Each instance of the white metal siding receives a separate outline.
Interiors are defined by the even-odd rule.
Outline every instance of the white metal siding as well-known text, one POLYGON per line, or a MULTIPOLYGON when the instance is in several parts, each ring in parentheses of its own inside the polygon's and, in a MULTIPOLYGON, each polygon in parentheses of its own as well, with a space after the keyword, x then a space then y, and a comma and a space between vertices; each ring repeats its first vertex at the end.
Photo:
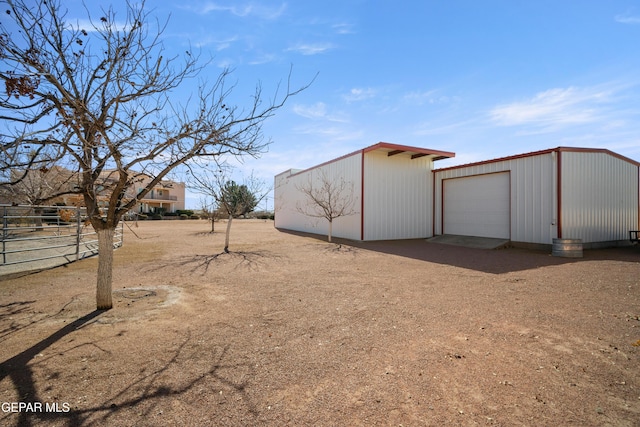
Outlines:
POLYGON ((373 151, 365 154, 364 163, 364 240, 379 240, 421 238, 431 237, 432 224, 431 191, 432 187, 431 176, 432 161, 430 157, 422 157, 414 159, 407 153, 390 156, 385 151, 373 151))
POLYGON ((605 153, 579 152, 561 152, 562 180, 562 203, 561 207, 562 217, 562 238, 582 239, 583 243, 628 240, 628 230, 638 229, 638 166, 605 153))
POLYGON ((444 233, 449 234, 510 239, 510 181, 509 172, 503 172, 444 180, 444 233))
POLYGON ((463 167, 435 171, 435 217, 434 226, 435 234, 443 234, 443 213, 442 196, 443 180, 453 178, 510 171, 510 197, 511 203, 510 212, 510 237, 512 241, 530 243, 551 244, 553 238, 557 237, 556 200, 556 158, 555 153, 551 152, 537 155, 525 156, 502 161, 490 162, 463 167))
POLYGON ((285 172, 276 176, 274 190, 275 227, 324 235, 328 233, 328 223, 325 219, 306 216, 299 211, 308 201, 298 189, 311 181, 317 186, 320 171, 324 171, 330 179, 341 178, 353 184, 355 215, 341 217, 334 220, 332 233, 333 237, 339 237, 360 240, 361 183, 362 179, 361 151, 348 156, 304 171, 285 172))

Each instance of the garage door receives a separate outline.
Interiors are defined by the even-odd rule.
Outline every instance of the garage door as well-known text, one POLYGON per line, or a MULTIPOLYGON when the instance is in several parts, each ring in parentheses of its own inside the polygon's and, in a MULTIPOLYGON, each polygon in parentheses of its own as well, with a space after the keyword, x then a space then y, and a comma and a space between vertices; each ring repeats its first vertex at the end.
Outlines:
POLYGON ((509 172, 504 172, 444 180, 444 234, 501 238, 510 239, 510 177, 509 172))

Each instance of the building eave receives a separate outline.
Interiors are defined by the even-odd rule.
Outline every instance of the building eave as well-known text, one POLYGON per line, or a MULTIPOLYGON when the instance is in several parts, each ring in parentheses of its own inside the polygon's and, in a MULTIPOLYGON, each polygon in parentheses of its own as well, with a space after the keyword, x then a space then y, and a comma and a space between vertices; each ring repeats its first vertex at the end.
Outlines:
POLYGON ((401 154, 409 154, 413 160, 414 159, 426 156, 430 156, 433 161, 435 161, 455 157, 455 153, 438 150, 434 150, 429 148, 416 147, 396 144, 385 142, 380 142, 378 143, 363 149, 364 153, 375 151, 381 151, 386 152, 388 157, 401 154))

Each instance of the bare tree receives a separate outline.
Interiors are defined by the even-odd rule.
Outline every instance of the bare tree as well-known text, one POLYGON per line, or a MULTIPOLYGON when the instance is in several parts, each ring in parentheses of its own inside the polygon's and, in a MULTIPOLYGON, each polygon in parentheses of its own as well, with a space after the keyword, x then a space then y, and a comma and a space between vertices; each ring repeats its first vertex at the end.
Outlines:
POLYGON ((26 173, 20 170, 12 170, 8 176, 16 182, 12 185, 6 185, 0 186, 0 199, 13 204, 25 204, 34 206, 35 220, 36 229, 41 229, 42 225, 42 215, 45 209, 41 206, 50 203, 57 198, 76 189, 78 185, 78 175, 66 169, 56 166, 48 167, 41 163, 38 169, 34 169, 30 170, 26 173))
POLYGON ((332 242, 332 228, 334 220, 341 217, 357 214, 355 208, 356 198, 354 192, 354 186, 352 182, 346 181, 341 177, 335 179, 331 179, 324 170, 320 169, 318 173, 318 182, 315 182, 311 174, 305 184, 301 185, 296 185, 296 189, 305 195, 305 200, 297 204, 296 208, 298 212, 306 216, 318 218, 325 218, 328 222, 328 242, 332 242))
POLYGON ((205 218, 211 222, 211 233, 214 233, 215 229, 215 223, 219 217, 219 211, 218 206, 214 199, 208 197, 204 197, 200 203, 202 213, 205 218))
POLYGON ((166 23, 156 22, 145 8, 145 2, 126 2, 126 17, 117 16, 113 7, 103 11, 101 16, 92 16, 87 9, 89 24, 83 29, 68 20, 60 1, 1 0, 5 8, 0 26, 0 78, 5 83, 6 97, 0 97, 0 118, 5 124, 0 130, 0 179, 15 185, 7 171, 15 168, 28 171, 53 162, 78 174, 79 186, 71 191, 82 196, 91 224, 98 234, 99 250, 96 299, 98 309, 112 308, 113 233, 120 219, 175 168, 199 157, 218 159, 223 156, 258 156, 268 145, 262 134, 262 123, 280 108, 288 98, 304 89, 291 90, 288 79, 285 90, 278 88, 268 102, 264 102, 260 84, 256 88, 248 108, 232 105, 230 99, 234 86, 225 84, 231 70, 223 70, 212 85, 200 81, 196 94, 183 105, 172 101, 177 90, 189 79, 197 77, 204 68, 198 54, 188 51, 181 57, 166 51, 161 40, 166 23), (154 178, 142 182, 143 175, 154 178))
POLYGON ((229 253, 230 232, 233 219, 251 213, 269 191, 266 187, 264 182, 255 177, 252 173, 249 177, 244 179, 242 184, 238 184, 229 178, 232 170, 227 164, 213 168, 203 167, 195 172, 192 167, 190 185, 196 192, 213 199, 218 207, 227 217, 224 252, 229 253))

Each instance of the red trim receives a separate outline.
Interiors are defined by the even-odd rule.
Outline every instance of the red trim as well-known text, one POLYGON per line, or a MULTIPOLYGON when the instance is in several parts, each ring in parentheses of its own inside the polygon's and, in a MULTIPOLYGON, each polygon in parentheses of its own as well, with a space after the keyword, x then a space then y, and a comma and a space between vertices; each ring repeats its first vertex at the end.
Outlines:
POLYGON ((432 219, 431 224, 432 222, 432 231, 431 236, 435 236, 436 204, 436 175, 433 170, 431 170, 432 184, 432 219))
POLYGON ((553 152, 574 152, 597 153, 607 154, 640 167, 640 163, 634 160, 621 155, 606 149, 571 147, 558 147, 556 148, 548 149, 532 152, 499 158, 459 165, 434 170, 437 172, 456 169, 493 163, 535 156, 552 153, 553 152))
POLYGON ((445 179, 441 179, 441 190, 440 188, 441 200, 440 206, 441 214, 440 212, 441 218, 441 230, 440 228, 441 233, 439 234, 444 235, 444 229, 444 183, 445 179))
POLYGON ((361 212, 360 216, 361 220, 361 228, 360 232, 361 236, 360 240, 364 242, 364 220, 365 216, 364 207, 364 187, 365 183, 364 176, 365 167, 364 154, 365 154, 364 149, 361 152, 361 212))
POLYGON ((508 194, 509 200, 509 240, 512 240, 512 218, 513 214, 512 210, 513 206, 512 194, 512 178, 511 169, 506 172, 508 172, 509 188, 509 196, 508 194))
POLYGON ((638 188, 638 195, 637 193, 638 199, 638 210, 637 214, 638 224, 638 228, 636 229, 640 230, 640 166, 638 166, 638 185, 637 190, 638 188))
POLYGON ((555 150, 561 151, 572 152, 597 153, 606 154, 619 159, 630 163, 637 166, 640 166, 640 162, 634 160, 619 154, 611 151, 607 149, 587 148, 569 147, 559 147, 555 150))
POLYGON ((562 238, 562 167, 561 156, 562 150, 558 149, 557 151, 557 238, 560 239, 562 238))

